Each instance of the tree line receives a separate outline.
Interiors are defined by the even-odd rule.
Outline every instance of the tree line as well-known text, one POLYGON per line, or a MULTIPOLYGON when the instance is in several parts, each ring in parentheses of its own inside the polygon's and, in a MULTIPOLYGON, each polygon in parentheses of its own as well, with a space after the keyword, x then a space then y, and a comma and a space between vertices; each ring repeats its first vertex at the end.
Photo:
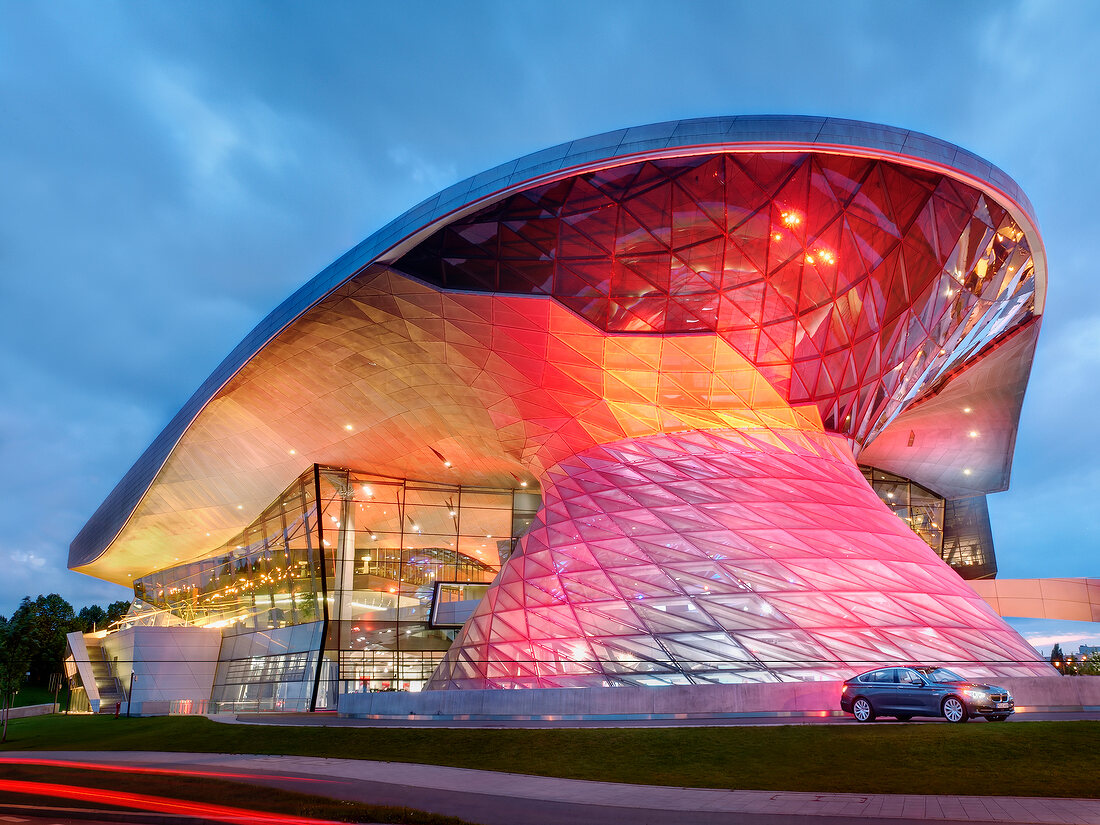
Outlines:
POLYGON ((116 601, 104 607, 94 604, 87 606, 76 612, 71 604, 57 593, 35 597, 24 597, 10 618, 0 615, 0 676, 4 682, 16 682, 8 689, 17 689, 24 681, 31 685, 46 687, 52 674, 60 672, 66 641, 66 634, 72 632, 90 632, 103 629, 122 618, 130 607, 130 601, 116 601))
POLYGON ((1057 642, 1053 647, 1050 657, 1051 664, 1063 675, 1069 676, 1074 675, 1100 675, 1100 652, 1094 652, 1087 655, 1077 654, 1065 655, 1057 642))

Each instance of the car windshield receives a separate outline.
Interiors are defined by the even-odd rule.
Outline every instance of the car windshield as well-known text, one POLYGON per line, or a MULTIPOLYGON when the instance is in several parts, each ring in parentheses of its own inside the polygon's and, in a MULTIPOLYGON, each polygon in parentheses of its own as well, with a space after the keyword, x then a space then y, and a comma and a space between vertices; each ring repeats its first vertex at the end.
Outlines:
POLYGON ((923 671, 926 677, 932 681, 941 683, 954 682, 960 682, 965 681, 962 677, 945 668, 937 668, 923 671))

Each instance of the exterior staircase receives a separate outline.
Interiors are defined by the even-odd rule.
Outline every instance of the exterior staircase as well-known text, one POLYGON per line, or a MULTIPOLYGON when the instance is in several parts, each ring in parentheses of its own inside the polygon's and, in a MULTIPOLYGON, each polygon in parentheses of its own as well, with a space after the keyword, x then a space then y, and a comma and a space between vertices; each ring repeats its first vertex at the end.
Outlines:
POLYGON ((114 713, 117 703, 125 702, 123 687, 119 679, 114 675, 112 666, 99 643, 100 639, 90 638, 86 641, 89 662, 100 698, 100 713, 114 713))
POLYGON ((114 713, 117 705, 126 701, 122 683, 116 675, 111 662, 101 645, 101 639, 95 635, 73 632, 66 635, 68 645, 65 668, 67 677, 78 679, 86 694, 88 706, 93 712, 114 713))

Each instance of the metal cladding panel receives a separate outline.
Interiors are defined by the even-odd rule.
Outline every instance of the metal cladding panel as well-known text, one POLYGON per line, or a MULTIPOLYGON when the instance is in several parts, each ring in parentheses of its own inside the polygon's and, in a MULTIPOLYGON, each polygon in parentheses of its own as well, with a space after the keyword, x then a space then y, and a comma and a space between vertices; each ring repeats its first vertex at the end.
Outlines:
POLYGON ((1072 621, 1100 622, 1100 578, 1051 578, 1047 579, 983 579, 969 582, 970 586, 1002 616, 1072 621))
MULTIPOLYGON (((639 160, 639 156, 672 157, 751 147, 759 151, 814 150, 870 157, 894 157, 922 168, 935 168, 956 175, 995 197, 1012 215, 1030 240, 1036 259, 1036 311, 1040 311, 1045 281, 1045 263, 1030 204, 1008 176, 976 157, 936 139, 903 130, 836 119, 774 116, 718 118, 679 122, 622 130, 558 146, 501 166, 442 191, 405 213, 338 259, 280 305, 237 346, 201 386, 123 478, 70 545, 70 567, 85 567, 103 555, 120 534, 191 424, 241 370, 293 322, 373 261, 394 259, 447 222, 519 190, 556 179, 575 176, 593 168, 605 168, 639 160)), ((298 468, 282 477, 285 484, 298 468)))
POLYGON ((639 342, 603 334, 565 307, 547 298, 443 292, 376 265, 335 291, 243 366, 180 441, 128 524, 125 544, 95 562, 91 572, 119 582, 165 565, 165 560, 193 558, 228 539, 279 494, 306 463, 363 467, 397 477, 436 477, 447 482, 511 488, 575 451, 605 440, 664 430, 739 425, 821 428, 816 410, 793 410, 746 359, 715 336, 685 336, 639 342))
POLYGON ((1004 339, 898 415, 888 428, 858 454, 860 461, 909 478, 948 498, 965 497, 1008 489, 1017 426, 1040 327, 1037 317, 1004 339))

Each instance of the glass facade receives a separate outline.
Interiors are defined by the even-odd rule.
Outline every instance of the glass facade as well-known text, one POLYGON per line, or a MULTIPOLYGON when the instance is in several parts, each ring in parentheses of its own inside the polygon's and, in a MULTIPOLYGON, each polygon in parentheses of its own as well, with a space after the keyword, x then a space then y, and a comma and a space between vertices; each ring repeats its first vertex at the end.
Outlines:
POLYGON ((948 176, 884 160, 807 152, 738 152, 642 161, 598 170, 522 191, 446 225, 395 262, 394 268, 447 290, 550 295, 606 332, 645 334, 716 333, 760 369, 791 404, 816 404, 826 428, 867 444, 903 408, 1000 335, 1034 316, 1035 268, 1029 241, 1006 209, 978 190, 948 176))
POLYGON ((944 498, 908 479, 876 468, 862 466, 863 475, 881 500, 939 555, 943 556, 944 498))
POLYGON ((944 546, 942 556, 965 579, 996 578, 997 569, 986 497, 983 495, 946 501, 944 546))
MULTIPOLYGON (((634 438, 595 447, 564 462, 543 480, 545 506, 449 649, 427 689, 546 688, 830 680, 901 661, 933 660, 977 676, 1049 674, 1049 666, 900 519, 883 507, 838 440, 804 431, 717 430, 709 429, 634 438)), ((906 492, 911 524, 927 514, 920 488, 906 492)))
POLYGON ((873 467, 861 466, 863 475, 881 500, 957 572, 965 579, 991 578, 996 576, 997 568, 985 495, 949 500, 908 479, 873 467))
POLYGON ((324 683, 317 679, 327 609, 326 587, 332 576, 332 562, 327 565, 317 524, 317 487, 312 469, 301 476, 247 528, 209 557, 144 576, 134 581, 135 598, 191 625, 222 628, 223 641, 211 699, 215 707, 226 709, 303 711, 336 704, 330 682, 324 683))
POLYGON ((442 614, 455 616, 455 606, 479 597, 530 524, 541 500, 538 494, 522 490, 492 489, 414 481, 316 465, 297 479, 255 522, 209 557, 140 577, 134 585, 136 599, 174 621, 223 629, 223 644, 211 702, 221 709, 302 711, 335 707, 339 692, 398 689, 419 691, 451 644, 455 629, 430 621, 437 592, 447 604, 442 614))
POLYGON ((166 610, 192 625, 223 628, 228 635, 287 627, 321 620, 323 587, 315 521, 316 497, 312 471, 299 478, 243 532, 237 535, 209 557, 144 576, 134 581, 135 598, 166 610))
POLYGON ((420 690, 453 641, 453 630, 431 626, 431 612, 437 583, 489 583, 511 552, 517 539, 529 526, 540 501, 539 496, 522 490, 487 489, 401 480, 351 471, 321 468, 319 475, 327 553, 333 546, 338 561, 329 596, 334 607, 325 654, 334 660, 342 692, 378 689, 420 690))
MULTIPOLYGON (((139 579, 134 591, 155 619, 216 627, 224 636, 213 701, 226 707, 280 709, 331 708, 342 691, 420 689, 437 665, 455 685, 638 683, 804 678, 818 651, 839 668, 894 650, 983 655, 955 633, 960 626, 996 641, 1004 655, 1022 655, 965 592, 941 598, 960 583, 885 509, 850 466, 835 478, 809 453, 789 462, 780 443, 808 424, 866 446, 912 403, 958 385, 963 370, 992 356, 987 375, 1003 369, 1010 352, 1021 391, 1034 337, 996 355, 998 343, 1039 324, 1046 268, 1027 202, 1008 178, 973 156, 924 137, 859 124, 780 118, 646 127, 573 143, 491 170, 420 205, 339 260, 276 311, 231 354, 139 461, 72 544, 73 566, 123 577, 127 558, 205 558, 139 579), (302 455, 409 476, 446 459, 430 444, 443 437, 485 465, 467 479, 503 479, 519 458, 548 495, 541 529, 535 493, 450 486, 315 465, 243 532, 213 553, 178 528, 157 534, 169 501, 209 502, 206 525, 239 502, 226 500, 239 473, 280 472, 283 444, 311 445, 302 455), (706 441, 728 426, 733 453, 760 452, 760 468, 706 441), (354 438, 327 426, 346 410, 363 410, 354 438), (293 416, 269 416, 273 393, 302 400, 293 416), (177 472, 208 452, 212 433, 219 451, 199 475, 177 472), (609 462, 602 446, 635 441, 609 462), (172 532, 181 551, 148 540, 172 532), (364 381, 375 391, 368 414, 361 401, 364 381), (809 474, 786 488, 791 466, 809 474), (787 500, 798 488, 804 513, 787 500)), ((950 502, 905 478, 868 468, 865 479, 893 513, 966 577, 995 571, 984 499, 950 502)), ((983 484, 944 489, 956 496, 995 487, 983 484)))

